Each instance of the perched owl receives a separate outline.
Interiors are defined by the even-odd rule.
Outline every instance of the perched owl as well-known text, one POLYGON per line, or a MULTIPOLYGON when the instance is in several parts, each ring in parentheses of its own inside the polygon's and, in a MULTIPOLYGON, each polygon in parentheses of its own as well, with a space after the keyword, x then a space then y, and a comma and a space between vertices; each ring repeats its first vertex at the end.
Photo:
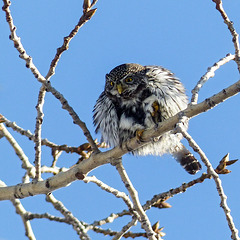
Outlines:
MULTIPOLYGON (((156 123, 161 122, 170 117, 176 114, 187 107, 188 101, 184 88, 180 81, 168 70, 159 66, 144 66, 137 64, 130 63, 117 66, 106 75, 106 81, 104 90, 99 97, 93 110, 94 114, 93 118, 96 128, 96 132, 101 132, 103 141, 113 147, 120 145, 125 141, 136 136, 136 131, 154 127, 156 123)), ((187 149, 183 145, 180 141, 182 137, 181 133, 176 133, 169 131, 151 142, 133 151, 133 154, 142 155, 152 154, 153 155, 161 155, 165 153, 171 153, 189 174, 194 174, 201 169, 201 165, 187 149)), ((185 122, 186 129, 189 123, 185 122)))

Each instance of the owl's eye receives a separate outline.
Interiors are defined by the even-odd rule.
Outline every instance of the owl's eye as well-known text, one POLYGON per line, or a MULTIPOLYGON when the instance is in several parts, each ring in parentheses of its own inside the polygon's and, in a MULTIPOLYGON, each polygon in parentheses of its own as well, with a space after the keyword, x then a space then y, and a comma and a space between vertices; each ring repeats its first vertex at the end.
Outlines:
POLYGON ((130 77, 128 78, 126 78, 125 81, 127 83, 129 83, 133 81, 134 80, 130 77))
POLYGON ((114 85, 113 81, 111 81, 110 84, 112 87, 114 85))

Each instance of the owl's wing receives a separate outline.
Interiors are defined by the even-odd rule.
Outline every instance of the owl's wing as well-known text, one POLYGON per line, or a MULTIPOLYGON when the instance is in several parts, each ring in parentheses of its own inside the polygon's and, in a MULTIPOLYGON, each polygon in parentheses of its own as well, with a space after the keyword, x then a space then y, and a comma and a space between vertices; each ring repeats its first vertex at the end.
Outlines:
POLYGON ((119 121, 115 107, 112 101, 108 98, 104 92, 102 92, 102 93, 99 97, 94 107, 93 114, 94 112, 93 118, 93 122, 96 128, 96 133, 101 132, 102 137, 101 141, 105 142, 111 146, 117 146, 119 143, 119 121))
POLYGON ((187 107, 188 101, 185 91, 184 87, 180 81, 175 77, 173 73, 166 69, 158 66, 151 66, 151 71, 147 71, 148 79, 148 87, 153 96, 149 100, 149 107, 152 108, 152 116, 158 112, 161 114, 161 121, 162 121, 176 114, 187 107))

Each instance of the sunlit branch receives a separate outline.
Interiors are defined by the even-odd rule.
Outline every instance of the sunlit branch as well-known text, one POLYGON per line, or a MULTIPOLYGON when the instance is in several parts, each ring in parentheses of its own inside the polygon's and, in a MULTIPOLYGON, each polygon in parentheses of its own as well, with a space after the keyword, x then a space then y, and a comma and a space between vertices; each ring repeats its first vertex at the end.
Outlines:
POLYGON ((22 162, 22 168, 26 169, 28 173, 28 175, 34 178, 35 176, 35 169, 33 165, 30 162, 28 158, 25 154, 20 146, 17 142, 9 132, 3 124, 2 122, 0 125, 0 130, 13 148, 16 154, 22 162))
POLYGON ((117 161, 112 162, 116 167, 117 170, 123 182, 131 197, 134 207, 135 210, 139 216, 138 219, 140 222, 142 227, 146 232, 147 236, 149 240, 155 240, 157 239, 155 235, 156 235, 152 229, 150 222, 148 218, 148 217, 143 209, 141 204, 139 200, 138 194, 136 190, 132 184, 122 164, 122 160, 120 159, 115 160, 117 161))
POLYGON ((43 113, 43 109, 45 94, 46 92, 44 87, 41 87, 40 92, 39 90, 38 100, 36 108, 37 110, 37 114, 35 128, 34 140, 35 144, 35 158, 34 165, 35 163, 36 174, 35 179, 38 181, 42 180, 41 179, 41 145, 42 147, 41 141, 41 137, 43 118, 44 114, 43 113))
POLYGON ((123 228, 118 232, 116 234, 113 238, 112 240, 118 240, 122 238, 127 231, 129 231, 129 230, 132 226, 136 225, 138 220, 137 221, 136 217, 133 216, 132 219, 127 225, 123 226, 123 228))
MULTIPOLYGON (((6 15, 6 19, 9 25, 10 30, 11 34, 11 40, 14 42, 14 46, 20 54, 19 56, 26 62, 26 67, 28 67, 39 82, 43 84, 47 91, 51 92, 61 103, 63 109, 67 110, 70 115, 73 119, 73 123, 78 125, 82 130, 87 139, 91 146, 93 151, 95 152, 99 152, 99 151, 91 135, 84 122, 82 122, 77 114, 69 104, 67 100, 63 97, 63 95, 54 88, 51 85, 50 81, 49 81, 44 77, 43 77, 34 64, 31 57, 27 54, 19 38, 16 33, 16 28, 14 24, 13 25, 13 21, 9 7, 10 7, 11 2, 7 0, 3 0, 4 4, 3 9, 5 11, 6 15)), ((77 28, 72 31, 71 36, 76 34, 78 30, 78 28, 77 28)), ((92 10, 89 11, 90 16, 92 16, 92 10)), ((89 17, 88 14, 87 17, 89 17)))
POLYGON ((188 142, 191 147, 192 147, 194 151, 198 153, 206 167, 207 167, 208 172, 213 178, 215 182, 218 193, 221 200, 221 204, 219 205, 223 208, 228 224, 230 229, 232 233, 231 238, 234 240, 239 240, 238 231, 235 226, 233 219, 230 213, 230 209, 227 204, 227 197, 224 192, 219 176, 214 169, 205 154, 202 150, 184 128, 183 125, 182 121, 177 124, 177 128, 178 130, 188 142))
POLYGON ((215 71, 221 67, 223 65, 230 61, 235 59, 235 55, 229 54, 227 54, 227 56, 223 58, 221 58, 218 62, 214 63, 214 65, 208 68, 206 73, 201 77, 192 91, 192 95, 191 102, 192 104, 196 104, 198 100, 198 94, 200 90, 203 86, 209 79, 210 78, 214 77, 215 73, 215 71))
POLYGON ((73 226, 74 231, 75 230, 82 240, 90 240, 89 236, 87 234, 86 229, 83 223, 82 223, 75 217, 73 215, 63 204, 62 202, 56 199, 53 195, 54 194, 47 194, 46 197, 46 201, 50 202, 54 207, 57 211, 61 212, 61 213, 66 219, 66 221, 73 226))
POLYGON ((238 68, 239 73, 240 71, 240 53, 239 40, 239 36, 234 27, 233 23, 229 18, 223 7, 222 2, 221 0, 211 0, 216 3, 216 8, 220 13, 224 21, 224 22, 227 26, 232 36, 232 40, 234 45, 235 51, 235 63, 236 61, 238 68))
MULTIPOLYGON (((11 201, 16 210, 16 213, 20 215, 22 219, 24 225, 25 231, 26 238, 27 236, 29 240, 36 240, 34 233, 32 229, 30 221, 26 217, 27 212, 23 206, 20 200, 16 199, 12 199, 11 201)), ((0 179, 0 187, 6 187, 6 184, 2 181, 0 179)))
POLYGON ((83 179, 83 180, 85 183, 89 183, 90 182, 94 183, 102 189, 102 190, 107 191, 107 192, 112 194, 118 198, 122 198, 123 200, 126 204, 131 212, 133 211, 133 205, 129 197, 123 192, 121 192, 114 188, 104 183, 98 179, 94 176, 88 176, 83 179))

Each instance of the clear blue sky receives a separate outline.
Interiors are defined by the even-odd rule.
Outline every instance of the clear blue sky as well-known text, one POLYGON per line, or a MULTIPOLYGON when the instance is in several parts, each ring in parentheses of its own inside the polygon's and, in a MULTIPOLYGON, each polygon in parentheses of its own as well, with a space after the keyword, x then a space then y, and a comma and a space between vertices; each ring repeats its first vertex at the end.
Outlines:
MULTIPOLYGON (((65 96, 96 138, 92 122, 92 107, 103 89, 106 73, 117 65, 128 62, 133 62, 145 65, 161 65, 172 70, 184 83, 189 96, 193 87, 210 66, 228 53, 234 53, 231 37, 220 15, 215 9, 215 4, 210 0, 195 1, 123 0, 99 0, 98 9, 92 20, 85 25, 71 42, 69 50, 62 55, 54 75, 51 80, 53 86, 65 96)), ((68 35, 77 22, 82 10, 82 1, 13 1, 10 7, 19 36, 27 52, 32 58, 42 75, 46 75, 57 48, 62 45, 63 37, 68 35)), ((219 205, 220 201, 213 180, 202 183, 167 201, 174 207, 165 210, 151 209, 148 214, 152 224, 160 219, 160 225, 165 227, 166 240, 230 239, 230 233, 222 210, 219 205)), ((0 63, 0 113, 24 128, 34 131, 37 97, 40 85, 22 60, 18 57, 18 53, 9 39, 9 31, 4 12, 0 11, 0 44, 1 48, 0 63)), ((221 158, 229 151, 231 159, 240 158, 239 96, 235 96, 209 112, 201 114, 190 121, 189 132, 205 152, 215 167, 221 158)), ((176 187, 195 178, 187 174, 171 156, 155 157, 135 157, 127 155, 124 158, 124 165, 139 194, 142 204, 154 195, 176 187)), ((121 199, 117 199, 99 189, 93 184, 86 184, 79 181, 68 187, 55 192, 55 197, 60 200, 80 219, 89 223, 106 217, 113 212, 119 212, 126 208, 121 199)), ((77 146, 83 143, 85 139, 80 129, 72 124, 72 120, 52 95, 47 93, 44 109, 45 113, 42 136, 56 143, 77 146)), ((2 201, 0 205, 0 240, 25 240, 24 228, 19 215, 15 215, 15 210, 9 201, 2 201)), ((21 163, 5 139, 0 139, 0 177, 8 186, 19 183, 24 172, 21 168, 21 163)), ((238 187, 240 179, 240 162, 230 167, 232 173, 221 177, 236 226, 240 229, 240 192, 238 187)), ((217 71, 215 77, 208 82, 201 91, 199 99, 201 101, 237 81, 239 77, 235 62, 230 62, 217 71)), ((32 220, 32 226, 37 239, 78 239, 71 226, 61 223, 56 223, 45 220, 32 220)), ((111 186, 125 191, 117 172, 110 166, 103 166, 90 173, 111 186)), ((21 200, 27 211, 42 213, 47 212, 60 216, 41 195, 21 200)), ((236 29, 240 33, 239 0, 225 0, 223 4, 236 29)), ((27 139, 11 131, 22 147, 32 163, 34 160, 34 144, 27 139)), ((63 154, 59 161, 59 166, 69 167, 77 161, 78 155, 63 154)), ((118 230, 131 219, 125 217, 105 227, 118 230)), ((48 165, 51 161, 51 151, 43 146, 43 164, 48 165)), ((100 235, 91 234, 92 239, 111 239, 100 235)), ((203 169, 196 177, 206 170, 204 166, 203 169)), ((139 225, 131 231, 140 229, 139 225)))

